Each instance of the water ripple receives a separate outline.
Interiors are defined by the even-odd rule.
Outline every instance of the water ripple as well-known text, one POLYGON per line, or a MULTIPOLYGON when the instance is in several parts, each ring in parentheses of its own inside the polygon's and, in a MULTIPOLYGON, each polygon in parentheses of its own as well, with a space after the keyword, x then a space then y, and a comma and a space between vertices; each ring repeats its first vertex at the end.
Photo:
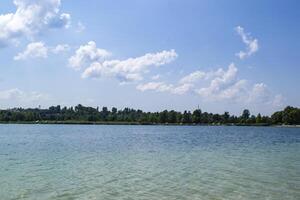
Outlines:
POLYGON ((142 200, 165 200, 176 199, 180 200, 217 199, 300 199, 300 129, 279 128, 231 127, 199 127, 145 126, 72 126, 0 125, 0 198, 6 200, 29 199, 44 200, 48 199, 63 200, 69 199, 142 200))

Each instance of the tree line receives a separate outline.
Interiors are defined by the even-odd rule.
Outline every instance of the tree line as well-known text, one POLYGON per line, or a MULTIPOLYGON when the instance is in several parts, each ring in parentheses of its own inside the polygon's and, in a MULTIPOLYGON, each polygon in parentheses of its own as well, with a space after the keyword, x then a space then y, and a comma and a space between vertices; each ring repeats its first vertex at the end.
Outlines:
POLYGON ((172 110, 171 111, 165 110, 161 112, 147 112, 137 109, 126 108, 119 110, 114 107, 110 110, 106 107, 103 107, 102 109, 84 106, 80 104, 74 107, 70 107, 52 106, 47 109, 31 108, 26 109, 22 108, 16 108, 12 109, 0 110, 0 122, 4 123, 31 122, 39 123, 48 122, 84 123, 97 122, 107 123, 112 122, 146 124, 212 124, 216 125, 223 124, 248 125, 279 125, 283 124, 290 125, 300 125, 300 109, 295 107, 287 106, 284 110, 276 112, 270 116, 252 115, 248 109, 243 110, 240 116, 231 115, 228 111, 221 114, 215 114, 201 111, 201 109, 197 109, 193 111, 188 111, 180 112, 172 110))

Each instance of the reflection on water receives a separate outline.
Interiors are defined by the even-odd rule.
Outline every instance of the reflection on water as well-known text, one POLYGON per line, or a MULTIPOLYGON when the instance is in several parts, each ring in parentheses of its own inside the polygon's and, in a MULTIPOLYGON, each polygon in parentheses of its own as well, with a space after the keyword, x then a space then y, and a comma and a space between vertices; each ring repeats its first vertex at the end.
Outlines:
POLYGON ((0 199, 94 199, 135 199, 139 200, 204 199, 300 199, 300 129, 292 128, 248 127, 205 127, 157 126, 108 126, 32 125, 0 125, 0 199))

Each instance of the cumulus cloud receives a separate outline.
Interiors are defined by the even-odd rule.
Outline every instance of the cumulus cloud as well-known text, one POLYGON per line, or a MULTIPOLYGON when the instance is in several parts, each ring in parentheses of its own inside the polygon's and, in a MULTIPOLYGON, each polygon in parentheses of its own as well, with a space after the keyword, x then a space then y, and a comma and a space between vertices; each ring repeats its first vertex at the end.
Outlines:
POLYGON ((47 58, 48 54, 48 49, 43 42, 35 42, 27 45, 26 50, 25 48, 24 52, 19 53, 18 55, 14 57, 14 60, 25 60, 29 58, 47 58))
POLYGON ((239 26, 235 28, 235 29, 238 34, 242 39, 243 42, 246 46, 246 51, 241 51, 235 55, 237 56, 241 59, 243 59, 250 56, 256 52, 257 52, 259 48, 258 41, 257 39, 251 37, 249 33, 245 33, 244 28, 240 26, 239 26))
POLYGON ((191 84, 186 84, 175 86, 172 84, 167 84, 163 82, 148 82, 150 83, 141 84, 137 85, 136 89, 142 91, 142 92, 147 91, 165 92, 171 92, 169 93, 175 94, 182 95, 189 91, 193 85, 191 84))
POLYGON ((250 90, 248 98, 245 101, 253 104, 268 104, 274 107, 279 107, 283 106, 284 102, 284 99, 282 95, 280 94, 274 95, 270 90, 266 84, 262 83, 258 83, 253 85, 252 90, 250 90))
POLYGON ((60 44, 58 45, 52 49, 52 52, 55 54, 57 54, 68 51, 70 50, 70 46, 67 44, 60 44))
POLYGON ((217 101, 229 100, 232 101, 240 101, 244 99, 245 98, 246 90, 246 85, 247 81, 245 80, 239 80, 230 84, 226 85, 228 86, 222 85, 226 83, 219 82, 220 85, 218 86, 214 84, 216 79, 213 79, 208 87, 204 87, 196 90, 196 93, 204 99, 202 100, 208 101, 212 101, 210 100, 217 101))
POLYGON ((26 60, 32 58, 47 58, 50 53, 57 54, 65 52, 70 50, 70 46, 67 44, 58 44, 58 45, 54 47, 46 46, 45 43, 41 42, 34 42, 28 44, 23 52, 18 53, 14 58, 14 60, 26 60))
POLYGON ((267 86, 267 85, 263 83, 259 83, 252 85, 247 80, 243 79, 239 79, 238 74, 238 69, 232 62, 227 69, 220 68, 214 71, 210 71, 206 72, 198 70, 180 79, 177 83, 173 84, 169 84, 165 82, 151 82, 140 84, 135 88, 143 92, 148 91, 163 92, 167 92, 172 94, 183 95, 189 93, 200 96, 203 101, 226 101, 235 103, 257 105, 264 105, 279 106, 283 104, 283 99, 281 95, 274 95, 267 86))
POLYGON ((71 25, 71 15, 67 13, 63 13, 58 17, 54 18, 48 22, 49 27, 56 28, 60 28, 64 27, 65 28, 69 28, 71 25))
POLYGON ((278 94, 273 98, 272 105, 275 107, 279 107, 277 108, 282 107, 284 106, 285 98, 282 96, 284 95, 278 94))
POLYGON ((217 70, 214 74, 215 76, 210 82, 209 86, 208 87, 204 87, 197 90, 196 91, 199 95, 205 98, 216 99, 220 99, 233 98, 234 95, 239 92, 239 89, 241 89, 244 82, 245 81, 242 81, 236 82, 236 77, 238 69, 236 68, 234 64, 230 64, 227 71, 226 71, 222 69, 217 70))
POLYGON ((3 46, 7 45, 10 42, 14 42, 19 38, 23 36, 30 38, 39 33, 49 28, 66 28, 70 27, 71 19, 70 13, 60 13, 61 0, 14 0, 13 2, 16 7, 16 11, 13 13, 9 13, 0 15, 0 45, 3 46))
POLYGON ((36 92, 25 92, 17 88, 13 88, 15 89, 12 89, 0 91, 0 101, 15 101, 30 102, 44 100, 48 98, 48 95, 43 94, 36 92))
POLYGON ((207 73, 197 70, 199 71, 196 71, 184 77, 180 80, 180 83, 193 83, 198 81, 199 80, 204 79, 207 75, 207 73))
POLYGON ((202 97, 205 100, 221 101, 225 100, 233 102, 244 103, 242 104, 263 105, 261 104, 268 105, 281 105, 283 101, 280 97, 282 95, 274 95, 270 90, 266 84, 262 83, 258 83, 251 85, 248 80, 238 78, 238 69, 233 63, 229 65, 227 70, 220 69, 214 72, 210 72, 209 83, 208 87, 199 87, 195 86, 195 93, 202 97))
POLYGON ((73 56, 69 58, 69 65, 73 68, 77 70, 81 69, 82 67, 86 67, 90 65, 91 63, 95 62, 99 62, 108 57, 112 54, 111 53, 104 49, 99 49, 94 41, 89 41, 88 44, 80 46, 76 51, 74 56, 73 54, 73 56))
POLYGON ((267 85, 263 83, 256 83, 258 84, 254 84, 252 90, 250 92, 249 99, 246 100, 250 102, 256 101, 258 100, 262 102, 266 102, 269 98, 270 94, 270 92, 267 88, 267 85))
POLYGON ((171 93, 175 94, 180 95, 186 94, 187 92, 191 91, 191 88, 192 90, 194 86, 193 84, 185 83, 183 84, 182 84, 172 88, 171 93))
POLYGON ((86 28, 83 23, 79 21, 77 24, 77 28, 76 32, 80 33, 84 31, 86 28))
POLYGON ((157 80, 161 78, 161 76, 162 75, 158 74, 151 77, 152 80, 157 80))
POLYGON ((141 91, 153 90, 155 91, 164 92, 168 92, 172 90, 173 89, 173 85, 169 84, 165 84, 164 82, 148 82, 150 83, 143 84, 139 84, 136 88, 141 91))
POLYGON ((103 62, 95 62, 91 64, 92 65, 85 70, 82 75, 83 78, 91 78, 110 77, 114 77, 123 82, 135 81, 144 79, 142 75, 148 71, 150 66, 161 66, 167 64, 171 62, 176 58, 177 58, 177 54, 174 49, 169 51, 163 51, 156 53, 148 53, 143 56, 134 58, 130 58, 125 60, 107 60, 103 62))
POLYGON ((234 91, 241 85, 241 81, 240 83, 227 88, 225 87, 233 82, 236 77, 237 69, 234 64, 230 64, 227 71, 220 69, 210 72, 196 71, 180 79, 177 84, 167 84, 163 82, 151 82, 144 84, 138 84, 137 89, 141 91, 145 91, 149 90, 161 92, 170 92, 170 93, 182 95, 192 91, 192 92, 197 94, 203 97, 207 97, 211 98, 214 96, 219 97, 229 95, 233 96, 234 91), (213 77, 209 86, 207 87, 203 87, 199 89, 199 85, 197 84, 199 80, 207 80, 213 77))

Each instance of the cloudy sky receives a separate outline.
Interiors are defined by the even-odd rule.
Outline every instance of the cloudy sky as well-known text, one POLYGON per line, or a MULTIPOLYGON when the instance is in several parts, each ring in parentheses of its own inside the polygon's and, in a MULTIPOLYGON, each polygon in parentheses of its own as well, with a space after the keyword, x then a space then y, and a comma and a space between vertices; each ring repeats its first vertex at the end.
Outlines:
POLYGON ((49 106, 57 104, 71 106, 79 103, 92 106, 115 106, 119 108, 129 107, 138 108, 148 111, 156 111, 165 109, 192 110, 199 106, 203 111, 222 113, 228 111, 234 114, 239 114, 243 108, 249 108, 255 115, 259 112, 267 115, 287 105, 300 106, 300 24, 300 4, 298 0, 280 1, 263 1, 255 0, 247 1, 231 0, 191 0, 187 1, 155 0, 148 1, 134 0, 121 1, 103 0, 80 1, 76 0, 6 0, 0 2, 0 108, 49 106))

